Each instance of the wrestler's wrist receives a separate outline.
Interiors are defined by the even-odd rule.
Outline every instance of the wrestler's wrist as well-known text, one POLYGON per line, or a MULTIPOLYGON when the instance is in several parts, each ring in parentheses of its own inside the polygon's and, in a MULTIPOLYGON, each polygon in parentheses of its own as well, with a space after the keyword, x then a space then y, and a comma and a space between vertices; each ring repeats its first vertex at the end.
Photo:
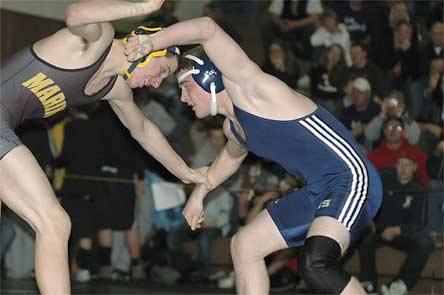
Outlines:
POLYGON ((192 177, 192 169, 188 167, 185 163, 183 163, 176 169, 172 171, 171 171, 174 175, 185 183, 187 184, 191 183, 192 177))
POLYGON ((212 189, 208 189, 204 184, 199 184, 197 189, 199 190, 199 195, 202 196, 202 200, 204 199, 205 195, 209 193, 211 190, 212 189))

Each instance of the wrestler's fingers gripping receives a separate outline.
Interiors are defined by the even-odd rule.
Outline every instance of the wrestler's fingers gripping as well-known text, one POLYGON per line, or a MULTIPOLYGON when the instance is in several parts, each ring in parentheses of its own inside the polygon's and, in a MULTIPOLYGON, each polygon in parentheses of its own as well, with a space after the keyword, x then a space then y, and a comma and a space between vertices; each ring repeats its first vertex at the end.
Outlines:
POLYGON ((125 54, 131 53, 132 52, 137 51, 137 50, 140 45, 134 42, 128 42, 125 46, 125 54))
POLYGON ((192 216, 192 223, 191 227, 193 231, 194 230, 196 229, 198 224, 199 216, 195 214, 195 215, 192 216))
POLYGON ((191 226, 190 219, 188 214, 186 210, 185 209, 182 213, 182 214, 184 217, 188 225, 191 226))

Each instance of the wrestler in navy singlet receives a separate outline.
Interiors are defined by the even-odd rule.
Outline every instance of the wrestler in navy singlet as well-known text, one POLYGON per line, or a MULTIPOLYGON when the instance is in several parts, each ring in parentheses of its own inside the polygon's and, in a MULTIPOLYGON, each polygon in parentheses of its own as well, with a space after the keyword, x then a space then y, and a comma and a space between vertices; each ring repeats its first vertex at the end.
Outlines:
POLYGON ((32 119, 46 118, 71 106, 76 106, 91 103, 102 98, 110 92, 118 76, 113 77, 102 89, 93 95, 86 95, 84 91, 86 84, 100 67, 106 58, 111 48, 111 44, 96 62, 89 66, 77 69, 63 69, 50 64, 37 56, 32 47, 25 48, 6 60, 1 68, 0 105, 0 159, 12 149, 21 143, 15 134, 14 129, 25 120, 32 119))
POLYGON ((272 160, 279 164, 291 174, 303 176, 307 182, 306 186, 290 193, 271 204, 267 208, 272 218, 289 246, 302 246, 308 230, 314 218, 321 216, 329 216, 337 219, 349 229, 352 241, 361 228, 367 224, 376 214, 380 206, 382 194, 382 187, 378 173, 363 153, 350 132, 335 118, 320 106, 312 113, 304 117, 293 120, 273 120, 259 117, 234 106, 235 115, 245 134, 245 140, 239 135, 231 123, 231 130, 241 144, 248 150, 261 157, 272 160))

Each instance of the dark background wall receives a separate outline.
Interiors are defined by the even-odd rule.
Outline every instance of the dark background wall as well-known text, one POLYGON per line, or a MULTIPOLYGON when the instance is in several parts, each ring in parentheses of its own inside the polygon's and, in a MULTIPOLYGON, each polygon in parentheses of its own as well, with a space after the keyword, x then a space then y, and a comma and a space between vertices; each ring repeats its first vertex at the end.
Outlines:
POLYGON ((0 62, 20 49, 33 43, 53 33, 59 29, 65 26, 64 22, 50 19, 44 18, 18 13, 3 9, 0 9, 0 62))

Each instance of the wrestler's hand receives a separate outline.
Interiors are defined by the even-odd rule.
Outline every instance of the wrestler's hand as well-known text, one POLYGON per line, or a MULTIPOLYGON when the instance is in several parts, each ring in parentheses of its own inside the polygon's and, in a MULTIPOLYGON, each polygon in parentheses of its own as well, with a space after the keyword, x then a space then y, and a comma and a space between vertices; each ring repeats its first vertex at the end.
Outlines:
POLYGON ((125 50, 124 52, 126 56, 127 54, 127 59, 130 63, 138 59, 151 53, 153 46, 151 41, 149 35, 136 35, 134 36, 130 36, 125 44, 125 50))
POLYGON ((188 171, 187 175, 180 180, 186 184, 194 183, 196 184, 200 184, 204 185, 207 190, 211 190, 212 189, 212 185, 207 176, 206 175, 208 170, 207 166, 200 168, 196 170, 189 168, 188 171))
POLYGON ((198 185, 193 191, 190 197, 187 202, 185 207, 183 211, 183 215, 191 229, 195 230, 201 227, 204 220, 203 200, 207 193, 208 192, 203 185, 198 185))

